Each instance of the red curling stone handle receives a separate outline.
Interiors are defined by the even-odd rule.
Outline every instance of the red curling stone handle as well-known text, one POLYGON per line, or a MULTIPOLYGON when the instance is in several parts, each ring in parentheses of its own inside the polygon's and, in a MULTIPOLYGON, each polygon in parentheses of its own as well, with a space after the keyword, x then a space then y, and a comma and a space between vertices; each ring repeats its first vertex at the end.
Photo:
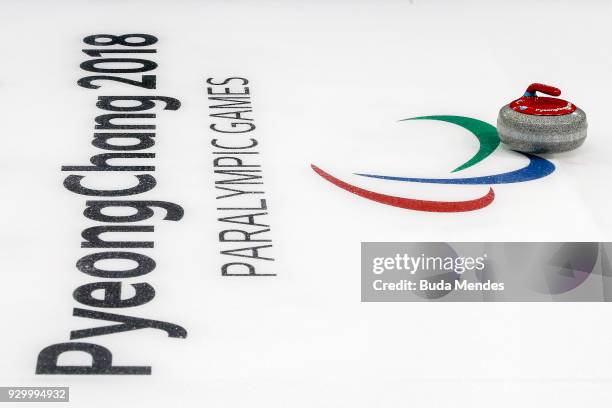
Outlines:
POLYGON ((521 98, 515 100, 509 104, 510 108, 517 112, 529 115, 552 116, 559 116, 569 114, 575 111, 576 107, 571 103, 559 98, 554 98, 561 95, 561 90, 555 87, 539 83, 532 83, 526 90, 524 94, 521 98), (554 97, 544 96, 538 96, 535 92, 540 92, 554 97))
POLYGON ((526 93, 526 97, 528 93, 529 94, 533 96, 535 96, 535 92, 537 91, 548 95, 555 96, 560 96, 561 94, 561 90, 555 87, 539 83, 533 83, 527 88, 526 93))

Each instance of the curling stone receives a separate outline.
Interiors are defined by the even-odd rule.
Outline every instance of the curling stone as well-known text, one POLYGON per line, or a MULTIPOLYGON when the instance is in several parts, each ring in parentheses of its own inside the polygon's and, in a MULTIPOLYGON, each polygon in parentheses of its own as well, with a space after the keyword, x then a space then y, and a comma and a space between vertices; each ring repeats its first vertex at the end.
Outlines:
POLYGON ((571 103, 560 98, 537 96, 536 91, 557 97, 561 95, 561 91, 557 88, 539 83, 534 83, 529 86, 522 97, 501 108, 498 118, 497 127, 500 140, 513 150, 530 153, 550 153, 567 151, 575 149, 582 145, 587 135, 587 122, 585 112, 571 103))

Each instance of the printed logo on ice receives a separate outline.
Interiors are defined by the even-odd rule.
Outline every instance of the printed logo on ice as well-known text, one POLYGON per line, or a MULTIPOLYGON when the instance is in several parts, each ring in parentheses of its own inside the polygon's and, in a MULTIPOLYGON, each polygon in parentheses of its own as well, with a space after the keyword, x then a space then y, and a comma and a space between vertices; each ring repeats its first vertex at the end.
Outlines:
MULTIPOLYGON (((324 171, 315 165, 310 165, 314 171, 329 182, 341 188, 358 196, 383 204, 406 209, 431 212, 461 212, 481 209, 492 203, 495 197, 495 193, 491 185, 517 183, 529 181, 544 177, 552 173, 555 169, 554 163, 535 155, 517 152, 528 159, 529 163, 524 167, 508 172, 483 176, 460 178, 422 178, 364 173, 354 173, 359 176, 383 180, 418 183, 441 184, 490 185, 489 190, 484 196, 465 201, 431 201, 395 196, 387 195, 364 189, 341 180, 324 171)), ((402 121, 419 120, 433 120, 451 123, 464 128, 473 134, 479 140, 479 149, 470 159, 453 170, 453 174, 471 167, 487 158, 498 148, 500 141, 496 128, 488 123, 469 117, 446 115, 448 116, 426 116, 406 119, 402 121)))

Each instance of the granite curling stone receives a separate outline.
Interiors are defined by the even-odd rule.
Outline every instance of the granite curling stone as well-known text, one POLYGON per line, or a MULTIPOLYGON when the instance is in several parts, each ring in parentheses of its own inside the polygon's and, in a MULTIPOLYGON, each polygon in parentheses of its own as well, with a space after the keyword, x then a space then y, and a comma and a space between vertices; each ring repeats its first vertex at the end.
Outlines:
POLYGON ((501 108, 497 123, 497 129, 501 141, 513 150, 529 153, 551 153, 569 151, 577 148, 582 145, 587 135, 587 122, 585 112, 571 103, 559 98, 537 96, 536 91, 557 97, 561 95, 561 91, 557 88, 539 83, 534 83, 529 86, 522 97, 501 108))

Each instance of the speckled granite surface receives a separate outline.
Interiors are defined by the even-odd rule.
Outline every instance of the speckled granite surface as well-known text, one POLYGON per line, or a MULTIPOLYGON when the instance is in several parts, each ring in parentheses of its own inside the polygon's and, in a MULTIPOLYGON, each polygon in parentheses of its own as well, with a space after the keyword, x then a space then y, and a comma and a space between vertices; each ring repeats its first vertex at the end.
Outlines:
POLYGON ((587 122, 585 112, 578 107, 572 114, 557 116, 542 116, 522 114, 505 105, 499 112, 497 128, 501 141, 513 150, 531 153, 548 153, 568 151, 575 149, 582 145, 587 135, 587 122))

